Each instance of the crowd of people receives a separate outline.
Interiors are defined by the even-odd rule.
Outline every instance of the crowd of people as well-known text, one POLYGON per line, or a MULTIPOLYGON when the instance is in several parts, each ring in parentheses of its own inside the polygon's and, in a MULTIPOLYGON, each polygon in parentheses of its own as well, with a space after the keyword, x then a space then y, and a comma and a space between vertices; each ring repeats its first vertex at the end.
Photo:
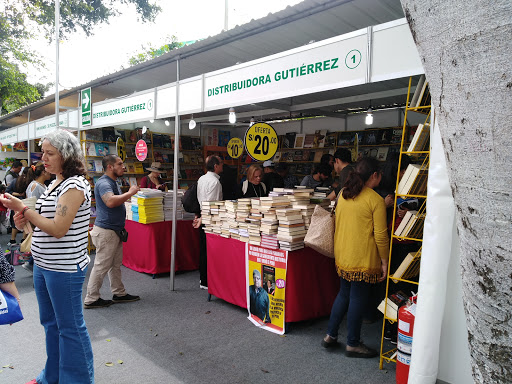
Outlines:
MULTIPOLYGON (((128 235, 124 228, 126 214, 124 203, 139 191, 139 186, 132 186, 123 194, 117 181, 126 172, 122 159, 115 155, 106 155, 102 161, 104 175, 96 182, 94 190, 97 217, 90 235, 97 252, 87 286, 87 293, 82 304, 82 289, 90 259, 87 251, 92 190, 87 178, 83 154, 77 138, 69 132, 58 129, 42 138, 42 161, 23 168, 21 162, 15 162, 5 177, 6 189, 0 196, 0 213, 9 209, 12 231, 10 243, 17 243, 16 234, 30 225, 33 229, 31 252, 33 259, 26 267, 33 271, 34 286, 39 307, 40 319, 46 335, 47 361, 40 374, 30 383, 62 382, 89 383, 94 381, 93 357, 90 338, 83 316, 83 309, 108 307, 113 304, 138 301, 141 297, 127 293, 121 278, 122 246, 128 235), (113 299, 100 298, 100 289, 107 274, 113 299), (38 200, 34 207, 28 206, 26 198, 38 200)), ((305 188, 330 188, 330 200, 336 199, 335 264, 340 280, 340 289, 333 305, 326 334, 322 341, 324 348, 339 347, 338 335, 341 322, 347 315, 347 338, 345 352, 348 357, 374 357, 378 353, 361 342, 360 336, 363 319, 368 313, 369 302, 374 286, 385 279, 388 269, 390 219, 393 215, 394 191, 399 160, 396 156, 383 164, 372 158, 363 158, 352 165, 350 150, 339 149, 332 155, 326 155, 300 183, 305 188)), ((230 198, 257 198, 265 196, 275 188, 292 188, 300 185, 298 179, 290 174, 286 163, 263 162, 263 167, 254 163, 248 167, 246 179, 238 185, 232 169, 225 166, 220 156, 212 155, 205 160, 206 173, 197 182, 197 199, 199 203, 230 198)), ((269 322, 269 315, 261 311, 269 296, 274 294, 275 285, 270 280, 262 287, 260 271, 254 270, 250 295, 254 313, 269 322)), ((200 231, 200 288, 208 287, 206 240, 199 211, 192 225, 200 231)), ((0 287, 19 299, 14 280, 14 271, 0 251, 0 287)), ((163 171, 160 163, 152 163, 141 186, 162 189, 163 185, 159 176, 163 171)), ((393 262, 397 263, 410 251, 418 247, 414 244, 403 244, 394 248, 393 262)), ((411 160, 404 155, 399 175, 403 174, 411 160)), ((403 217, 406 209, 399 209, 398 218, 403 217)))

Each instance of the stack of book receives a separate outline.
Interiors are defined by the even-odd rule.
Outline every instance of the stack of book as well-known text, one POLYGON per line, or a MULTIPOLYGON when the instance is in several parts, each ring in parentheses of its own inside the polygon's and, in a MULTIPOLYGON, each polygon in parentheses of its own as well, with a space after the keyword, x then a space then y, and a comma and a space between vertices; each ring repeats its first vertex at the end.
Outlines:
MULTIPOLYGON (((126 220, 132 220, 133 222, 133 213, 131 207, 131 200, 129 200, 124 203, 125 204, 126 216, 126 220)), ((91 208, 92 210, 92 207, 91 208)))
MULTIPOLYGON (((177 194, 177 201, 176 216, 178 220, 193 220, 195 216, 193 213, 186 212, 183 207, 181 198, 184 196, 185 190, 181 189, 178 189, 177 194)), ((163 194, 163 199, 164 221, 171 221, 173 216, 173 191, 169 190, 163 194)))
POLYGON ((236 220, 237 200, 227 200, 224 205, 226 210, 226 220, 227 228, 229 232, 229 237, 235 238, 235 239, 239 240, 239 235, 238 228, 239 224, 236 220))
POLYGON ((164 221, 163 202, 163 191, 142 188, 136 195, 132 196, 131 201, 132 205, 131 209, 133 213, 133 220, 144 224, 164 221))
POLYGON ((428 169, 427 165, 413 164, 409 164, 400 181, 397 190, 397 194, 402 195, 425 195, 427 188, 428 173, 428 169))
POLYGON ((251 207, 251 199, 249 198, 242 198, 237 200, 236 217, 236 221, 240 223, 245 223, 247 218, 249 217, 249 215, 251 207))
POLYGON ((402 291, 399 291, 390 295, 387 300, 385 299, 379 304, 378 309, 380 311, 384 314, 385 309, 387 305, 386 313, 386 317, 394 321, 398 321, 397 320, 398 311, 399 307, 406 304, 409 297, 402 291))
POLYGON ((282 249, 291 251, 304 248, 304 238, 306 234, 306 230, 300 209, 292 208, 284 208, 280 209, 276 209, 276 215, 279 223, 278 228, 277 238, 279 241, 279 247, 282 249))

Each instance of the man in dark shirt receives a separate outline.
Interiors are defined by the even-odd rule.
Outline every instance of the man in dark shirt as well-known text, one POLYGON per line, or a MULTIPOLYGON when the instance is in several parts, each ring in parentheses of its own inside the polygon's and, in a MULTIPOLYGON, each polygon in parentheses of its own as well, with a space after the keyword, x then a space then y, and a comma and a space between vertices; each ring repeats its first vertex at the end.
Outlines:
POLYGON ((271 321, 269 313, 269 299, 268 294, 262 286, 261 275, 260 271, 255 269, 253 272, 253 278, 254 284, 249 287, 250 301, 250 312, 256 316, 261 320, 266 323, 270 323, 271 321))
POLYGON ((84 308, 98 308, 107 307, 114 303, 130 302, 140 300, 139 296, 127 294, 121 279, 121 267, 123 255, 123 249, 122 242, 117 232, 124 230, 126 213, 124 203, 139 191, 139 186, 131 186, 128 192, 122 194, 116 180, 124 174, 124 165, 122 159, 115 155, 108 155, 103 158, 102 163, 105 174, 96 182, 94 190, 95 195, 97 216, 92 230, 90 234, 92 241, 96 248, 96 254, 93 268, 90 275, 87 290, 87 294, 84 300, 84 308), (113 296, 112 300, 105 300, 100 297, 100 290, 104 277, 108 273, 111 289, 113 296))
POLYGON ((267 192, 271 191, 275 188, 284 188, 284 181, 282 177, 275 171, 274 164, 272 161, 268 160, 263 163, 264 175, 262 181, 265 184, 267 192))
POLYGON ((334 200, 339 193, 343 187, 347 179, 350 172, 354 169, 351 163, 351 153, 349 149, 344 148, 340 148, 335 151, 334 157, 335 161, 334 166, 335 171, 339 175, 338 180, 338 185, 334 189, 332 193, 328 196, 330 200, 334 200))
POLYGON ((300 184, 296 176, 294 175, 289 174, 288 164, 284 163, 278 163, 276 168, 276 172, 283 178, 284 182, 284 188, 292 189, 296 186, 300 184))

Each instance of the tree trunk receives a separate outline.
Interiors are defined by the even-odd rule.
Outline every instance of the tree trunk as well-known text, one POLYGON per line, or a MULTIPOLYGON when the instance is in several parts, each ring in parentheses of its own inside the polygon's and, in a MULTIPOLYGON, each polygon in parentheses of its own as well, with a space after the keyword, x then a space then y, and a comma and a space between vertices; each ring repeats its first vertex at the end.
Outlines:
POLYGON ((461 263, 463 295, 474 381, 481 383, 496 383, 511 382, 512 374, 512 159, 512 56, 512 26, 512 2, 508 0, 485 1, 477 0, 401 0, 403 8, 425 69, 440 130, 447 162, 450 183, 457 210, 457 225, 461 243, 461 263))

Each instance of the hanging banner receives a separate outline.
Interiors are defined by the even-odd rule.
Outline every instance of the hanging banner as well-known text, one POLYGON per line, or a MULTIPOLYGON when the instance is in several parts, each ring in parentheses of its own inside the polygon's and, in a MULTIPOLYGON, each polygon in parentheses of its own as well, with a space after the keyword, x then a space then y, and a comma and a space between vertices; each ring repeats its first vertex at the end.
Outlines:
POLYGON ((235 138, 231 138, 229 142, 228 141, 227 149, 229 156, 234 159, 238 158, 242 155, 243 151, 244 144, 240 138, 234 137, 235 138))
POLYGON ((249 314, 248 319, 256 325, 266 330, 282 335, 285 331, 285 298, 288 251, 282 250, 274 250, 250 244, 246 244, 246 271, 248 284, 247 297, 247 306, 249 314))

